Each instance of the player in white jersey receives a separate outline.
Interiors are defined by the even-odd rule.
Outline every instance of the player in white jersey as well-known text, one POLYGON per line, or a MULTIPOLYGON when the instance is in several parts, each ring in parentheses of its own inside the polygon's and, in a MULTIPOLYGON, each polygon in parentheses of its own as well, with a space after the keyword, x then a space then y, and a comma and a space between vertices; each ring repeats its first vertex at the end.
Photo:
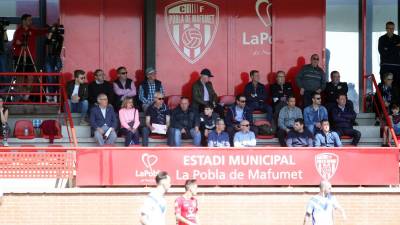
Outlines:
POLYGON ((166 172, 162 171, 157 174, 156 178, 157 187, 151 192, 149 194, 145 200, 143 205, 141 209, 140 223, 143 225, 165 225, 166 201, 164 197, 165 194, 171 186, 171 181, 170 177, 166 172))
POLYGON ((306 212, 304 220, 303 225, 307 225, 311 217, 313 225, 334 225, 334 210, 339 210, 341 213, 344 221, 346 220, 346 216, 344 210, 339 204, 335 197, 331 195, 331 184, 327 181, 322 181, 320 184, 320 192, 316 195, 311 198, 307 206, 306 212))

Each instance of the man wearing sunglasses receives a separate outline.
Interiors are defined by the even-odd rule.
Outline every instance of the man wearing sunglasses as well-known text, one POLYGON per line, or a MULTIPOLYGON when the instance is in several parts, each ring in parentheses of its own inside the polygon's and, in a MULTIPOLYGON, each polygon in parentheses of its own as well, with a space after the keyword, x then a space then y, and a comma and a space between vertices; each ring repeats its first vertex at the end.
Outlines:
MULTIPOLYGON (((167 106, 164 102, 164 95, 157 91, 154 95, 154 100, 153 104, 148 107, 145 114, 145 125, 142 129, 142 146, 148 146, 148 141, 150 133, 158 132, 156 127, 164 127, 163 134, 167 134, 168 129, 170 124, 170 114, 169 110, 167 106)), ((168 145, 172 146, 172 139, 169 138, 173 137, 170 135, 168 139, 168 145)))
POLYGON ((235 133, 241 130, 241 128, 240 124, 243 120, 247 120, 249 122, 250 126, 250 130, 252 130, 256 135, 257 133, 257 127, 253 125, 253 117, 251 108, 246 105, 246 97, 243 95, 240 95, 236 96, 236 104, 228 108, 228 110, 226 114, 225 122, 227 127, 227 131, 229 135, 232 147, 233 145, 233 137, 235 133))
POLYGON ((116 95, 116 99, 115 106, 116 110, 119 110, 122 102, 126 97, 133 97, 133 99, 136 95, 136 88, 134 83, 132 79, 128 78, 128 73, 126 68, 122 66, 117 69, 118 79, 114 81, 113 88, 116 95))
POLYGON ((234 138, 234 147, 255 147, 256 145, 256 138, 254 132, 250 131, 250 125, 249 121, 245 120, 242 120, 240 123, 240 131, 236 132, 234 138))
POLYGON ((314 92, 312 95, 312 105, 308 106, 304 109, 304 120, 306 128, 314 135, 321 130, 321 121, 324 120, 328 120, 328 114, 327 109, 323 106, 321 104, 321 94, 314 92))
POLYGON ((321 93, 325 89, 326 83, 326 77, 325 73, 322 68, 318 66, 320 58, 318 54, 313 54, 311 57, 311 63, 303 66, 301 70, 296 77, 296 84, 300 89, 300 93, 303 97, 303 108, 304 108, 312 104, 311 95, 314 92, 321 93))
POLYGON ((89 105, 88 100, 88 85, 86 82, 86 78, 85 71, 81 70, 75 70, 74 73, 74 80, 69 81, 66 86, 67 91, 68 103, 71 113, 81 113, 80 125, 88 125, 88 123, 85 119, 87 114, 89 105))

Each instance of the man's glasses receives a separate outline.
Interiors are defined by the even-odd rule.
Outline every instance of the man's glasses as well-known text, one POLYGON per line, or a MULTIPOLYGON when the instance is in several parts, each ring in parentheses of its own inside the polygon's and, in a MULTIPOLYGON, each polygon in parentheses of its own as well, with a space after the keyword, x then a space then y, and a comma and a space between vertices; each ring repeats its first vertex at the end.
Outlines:
POLYGON ((156 98, 159 100, 164 100, 163 96, 162 98, 156 98))
POLYGON ((246 103, 246 100, 239 100, 240 103, 246 103))
POLYGON ((317 100, 321 100, 321 98, 314 98, 317 100))
POLYGON ((120 72, 119 74, 123 75, 127 74, 127 72, 120 72))
POLYGON ((85 78, 87 77, 81 77, 78 79, 83 80, 87 79, 85 78))
POLYGON ((243 124, 240 126, 245 127, 249 127, 251 125, 247 124, 243 124))
POLYGON ((319 60, 319 58, 312 58, 312 60, 319 60))

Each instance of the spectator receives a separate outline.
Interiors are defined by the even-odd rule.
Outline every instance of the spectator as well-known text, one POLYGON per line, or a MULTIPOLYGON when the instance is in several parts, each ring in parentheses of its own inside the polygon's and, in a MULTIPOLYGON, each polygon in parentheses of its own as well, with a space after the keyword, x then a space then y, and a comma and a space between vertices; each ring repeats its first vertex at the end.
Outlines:
POLYGON ((230 144, 229 137, 228 133, 224 132, 225 126, 224 120, 222 119, 217 119, 216 125, 216 129, 210 132, 208 136, 208 147, 230 147, 230 144))
POLYGON ((334 129, 339 135, 341 138, 344 134, 345 135, 351 136, 353 138, 352 143, 352 145, 357 146, 361 137, 361 133, 357 130, 353 129, 353 124, 356 118, 356 114, 350 104, 346 104, 347 99, 345 94, 339 94, 337 100, 337 104, 332 110, 331 115, 334 127, 334 129))
POLYGON ((122 101, 127 97, 135 97, 136 95, 136 88, 134 82, 129 78, 128 77, 128 73, 126 68, 122 66, 117 69, 118 79, 115 80, 113 86, 114 92, 116 95, 116 101, 114 102, 116 110, 118 110, 121 105, 122 101))
POLYGON ((322 132, 317 133, 315 136, 315 138, 314 143, 315 147, 342 147, 342 144, 338 134, 334 131, 330 131, 330 125, 328 120, 322 120, 321 123, 321 130, 322 132))
POLYGON ((199 127, 196 123, 196 116, 194 112, 189 108, 189 99, 186 97, 182 97, 180 102, 180 106, 174 109, 171 114, 171 132, 169 132, 170 140, 174 140, 174 146, 180 147, 182 138, 187 139, 192 138, 194 146, 200 146, 201 142, 201 135, 199 127))
MULTIPOLYGON (((164 102, 164 98, 163 94, 159 92, 155 92, 154 95, 154 102, 147 109, 145 115, 145 125, 142 129, 142 145, 144 146, 148 146, 148 142, 149 134, 155 132, 157 132, 156 127, 164 127, 163 133, 167 134, 168 128, 170 125, 170 117, 168 108, 164 102)), ((168 145, 172 146, 172 140, 168 139, 168 145)))
POLYGON ((296 100, 294 96, 289 96, 287 99, 287 106, 284 106, 280 111, 278 121, 278 127, 277 136, 281 147, 285 147, 286 145, 285 137, 289 131, 293 130, 294 122, 295 120, 299 118, 303 118, 302 112, 301 112, 300 108, 299 108, 295 106, 296 102, 296 100))
MULTIPOLYGON (((326 84, 326 87, 324 91, 325 95, 325 105, 328 111, 329 111, 337 104, 336 100, 338 94, 343 94, 347 96, 348 91, 348 87, 347 82, 341 82, 340 79, 340 73, 337 71, 332 71, 330 75, 331 79, 331 81, 326 84)), ((349 100, 348 99, 348 103, 352 104, 353 103, 349 100)))
POLYGON ((108 104, 108 100, 106 94, 100 94, 97 98, 98 102, 98 106, 92 107, 90 115, 90 121, 91 127, 95 130, 94 135, 97 142, 101 147, 105 144, 114 144, 117 138, 116 130, 117 126, 117 120, 116 115, 112 106, 108 104))
MULTIPOLYGON (((400 121, 399 106, 396 104, 392 104, 391 111, 392 111, 392 115, 390 117, 392 124, 393 130, 394 128, 395 135, 400 135, 400 121)), ((389 129, 389 126, 385 126, 384 128, 383 139, 382 147, 389 147, 389 145, 388 144, 392 137, 389 129)))
POLYGON ((85 119, 87 114, 89 105, 88 104, 88 84, 85 82, 86 80, 85 72, 82 70, 75 70, 74 73, 74 80, 69 81, 66 86, 67 92, 68 102, 71 113, 81 113, 80 124, 81 125, 88 125, 88 124, 85 119))
POLYGON ((218 97, 216 93, 210 80, 210 77, 214 77, 209 69, 203 69, 200 74, 201 76, 199 80, 193 85, 192 90, 192 107, 195 112, 199 112, 203 111, 205 106, 208 105, 212 105, 214 108, 215 112, 219 114, 222 118, 223 112, 223 108, 217 104, 218 102, 218 97))
POLYGON ((394 34, 395 24, 391 21, 386 22, 386 31, 387 33, 380 37, 378 43, 378 49, 380 56, 380 72, 381 80, 383 80, 385 74, 390 73, 394 75, 395 84, 400 87, 400 59, 399 55, 400 51, 400 36, 394 34))
POLYGON ((313 145, 313 136, 310 131, 304 128, 304 120, 300 118, 297 118, 294 122, 293 130, 289 131, 287 137, 286 143, 287 147, 312 147, 313 145))
POLYGON ((322 68, 318 67, 319 59, 318 53, 311 56, 311 63, 303 66, 300 72, 297 74, 296 79, 297 86, 300 88, 300 93, 303 97, 303 108, 312 104, 311 99, 312 98, 311 94, 314 92, 321 93, 325 89, 326 83, 326 76, 322 68))
POLYGON ((293 91, 291 83, 287 82, 285 82, 285 79, 286 75, 284 71, 278 71, 276 77, 276 83, 275 83, 270 86, 270 90, 272 95, 272 100, 274 109, 274 113, 277 119, 277 117, 281 108, 287 105, 287 100, 288 96, 292 96, 293 95, 293 91))
POLYGON ((3 104, 3 98, 0 97, 0 118, 1 126, 0 126, 2 137, 3 135, 3 139, 2 143, 4 147, 8 147, 9 145, 7 141, 7 140, 9 136, 10 128, 8 124, 8 118, 9 114, 8 107, 4 105, 3 104))
POLYGON ((94 71, 95 80, 91 82, 88 86, 89 95, 88 97, 90 108, 94 106, 93 105, 97 103, 97 96, 102 93, 107 95, 108 100, 110 103, 114 103, 114 95, 113 86, 110 82, 105 80, 105 74, 103 70, 99 69, 98 69, 94 71))
POLYGON ((242 120, 240 123, 240 131, 236 132, 234 136, 234 147, 255 147, 256 145, 256 138, 254 132, 250 131, 250 125, 249 121, 245 120, 242 120))
POLYGON ((161 81, 157 80, 156 77, 156 71, 152 68, 151 67, 146 69, 145 74, 146 72, 146 78, 141 84, 139 87, 139 100, 141 104, 142 108, 143 111, 146 112, 147 108, 153 103, 154 97, 155 92, 158 92, 164 95, 164 89, 162 85, 161 81))
POLYGON ((201 141, 203 146, 207 146, 207 139, 208 135, 211 131, 215 130, 216 126, 216 122, 219 117, 217 116, 219 115, 213 112, 213 107, 210 105, 206 105, 203 112, 199 114, 198 120, 197 121, 201 134, 201 141))
POLYGON ((251 82, 250 82, 245 86, 244 95, 245 96, 247 100, 247 105, 253 110, 251 111, 259 110, 267 114, 266 118, 271 124, 272 120, 272 107, 267 104, 267 92, 264 84, 260 83, 259 81, 260 77, 259 75, 259 71, 255 70, 251 70, 250 73, 251 82))
MULTIPOLYGON (((400 97, 399 95, 399 91, 398 87, 394 84, 393 83, 393 75, 392 73, 388 73, 383 75, 383 82, 381 82, 378 86, 378 87, 383 99, 383 102, 387 111, 389 112, 392 104, 399 104, 400 97)), ((379 126, 381 118, 378 116, 383 113, 382 108, 376 92, 375 96, 375 100, 377 104, 376 104, 378 108, 378 112, 375 107, 374 109, 376 114, 376 121, 374 125, 379 126)))
POLYGON ((244 120, 245 120, 249 121, 250 125, 250 130, 252 130, 256 135, 258 130, 256 126, 254 126, 253 121, 253 117, 251 108, 249 108, 246 104, 246 97, 243 95, 240 95, 236 96, 236 102, 234 106, 229 107, 226 115, 225 122, 227 127, 227 131, 229 135, 231 141, 231 145, 233 145, 233 138, 235 133, 241 129, 240 122, 244 120))
POLYGON ((321 130, 321 123, 320 121, 324 120, 328 120, 328 114, 327 109, 323 106, 321 104, 321 94, 314 92, 312 95, 312 105, 308 106, 304 109, 304 120, 306 128, 310 131, 313 135, 321 130))
POLYGON ((121 108, 119 111, 119 119, 121 124, 122 132, 124 133, 125 137, 125 146, 134 145, 140 144, 139 143, 139 133, 138 129, 140 124, 139 115, 139 110, 134 107, 134 102, 132 97, 127 97, 123 100, 121 108))

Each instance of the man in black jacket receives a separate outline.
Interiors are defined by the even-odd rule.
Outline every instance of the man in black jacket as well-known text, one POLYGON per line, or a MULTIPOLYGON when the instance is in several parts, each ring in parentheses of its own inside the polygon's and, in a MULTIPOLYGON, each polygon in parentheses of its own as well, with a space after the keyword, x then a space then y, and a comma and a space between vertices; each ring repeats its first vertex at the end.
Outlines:
POLYGON ((94 71, 95 80, 90 83, 88 87, 89 93, 88 99, 90 108, 92 108, 95 103, 97 103, 97 96, 102 93, 107 95, 108 101, 111 103, 115 102, 114 101, 114 94, 113 87, 111 83, 111 82, 105 80, 105 74, 102 69, 98 69, 94 71))
POLYGON ((276 83, 275 83, 270 86, 270 90, 272 97, 272 101, 274 112, 275 117, 273 118, 277 119, 279 112, 281 108, 287 105, 287 101, 289 96, 293 96, 293 90, 292 86, 290 82, 285 82, 286 75, 284 71, 278 71, 276 77, 276 83))
POLYGON ((81 113, 80 125, 88 125, 88 123, 85 119, 88 111, 88 84, 85 82, 86 80, 85 72, 82 70, 75 70, 74 73, 74 77, 75 79, 68 82, 66 86, 69 107, 72 113, 81 113))
POLYGON ((251 70, 250 73, 251 82, 248 83, 245 87, 244 94, 246 98, 247 102, 247 104, 253 111, 255 110, 259 110, 267 114, 266 118, 271 124, 272 120, 272 108, 267 103, 267 93, 265 85, 259 82, 260 77, 259 75, 259 71, 255 70, 251 70))
POLYGON ((164 95, 164 89, 162 85, 161 81, 160 81, 156 79, 156 70, 150 67, 146 69, 145 74, 146 72, 146 79, 140 84, 139 89, 139 102, 142 106, 142 110, 145 112, 150 105, 154 102, 154 95, 157 91, 158 92, 164 95))
MULTIPOLYGON (((347 82, 341 82, 340 79, 340 73, 337 71, 332 71, 330 75, 331 77, 331 81, 327 83, 326 87, 324 91, 325 95, 325 105, 328 111, 328 112, 337 104, 336 100, 338 95, 342 94, 347 96, 348 88, 347 82)), ((352 105, 353 107, 353 103, 347 99, 347 103, 352 105)))
POLYGON ((386 29, 387 33, 379 38, 378 46, 378 50, 380 54, 380 66, 381 64, 380 72, 381 80, 383 80, 383 75, 389 72, 394 73, 394 82, 400 87, 400 77, 399 79, 400 73, 400 36, 394 34, 395 24, 390 21, 386 23, 386 29))
POLYGON ((169 138, 170 140, 174 140, 174 144, 178 147, 181 146, 181 142, 182 138, 187 138, 185 139, 193 138, 193 144, 196 146, 200 146, 201 142, 201 134, 199 128, 196 124, 196 113, 192 111, 189 107, 189 99, 186 97, 182 97, 180 102, 180 106, 172 111, 171 120, 171 130, 169 133, 170 136, 174 136, 169 138))

